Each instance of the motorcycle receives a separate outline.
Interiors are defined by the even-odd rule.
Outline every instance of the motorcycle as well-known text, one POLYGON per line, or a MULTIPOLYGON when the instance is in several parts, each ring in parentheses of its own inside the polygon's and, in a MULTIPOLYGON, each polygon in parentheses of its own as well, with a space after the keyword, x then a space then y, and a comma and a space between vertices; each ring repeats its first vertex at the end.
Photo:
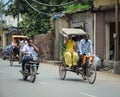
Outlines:
POLYGON ((36 52, 32 52, 34 53, 30 54, 31 57, 32 58, 25 63, 25 67, 24 70, 25 68, 24 72, 20 71, 22 73, 24 81, 25 79, 26 81, 29 76, 30 76, 30 80, 33 84, 34 83, 36 79, 36 75, 38 74, 37 71, 37 67, 38 67, 37 63, 39 62, 39 57, 37 53, 36 52))

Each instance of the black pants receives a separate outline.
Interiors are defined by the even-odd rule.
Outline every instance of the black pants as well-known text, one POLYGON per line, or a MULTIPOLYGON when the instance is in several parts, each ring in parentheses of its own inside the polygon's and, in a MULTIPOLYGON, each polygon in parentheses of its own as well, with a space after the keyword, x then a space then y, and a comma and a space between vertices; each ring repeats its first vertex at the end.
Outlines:
POLYGON ((16 47, 14 49, 13 47, 13 52, 17 55, 19 55, 19 49, 20 48, 16 47))
POLYGON ((82 62, 83 58, 83 56, 81 56, 78 52, 79 59, 77 63, 78 67, 81 67, 82 62))

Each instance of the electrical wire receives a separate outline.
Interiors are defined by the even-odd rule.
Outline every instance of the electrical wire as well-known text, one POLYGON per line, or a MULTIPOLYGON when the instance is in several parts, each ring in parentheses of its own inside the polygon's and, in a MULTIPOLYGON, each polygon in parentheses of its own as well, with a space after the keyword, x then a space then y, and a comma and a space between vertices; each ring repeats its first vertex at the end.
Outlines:
POLYGON ((36 1, 38 0, 32 0, 35 2, 39 4, 44 6, 55 7, 67 5, 77 2, 77 0, 73 1, 63 4, 52 5, 43 3, 41 2, 36 1))
POLYGON ((32 6, 27 0, 24 1, 32 8, 32 9, 41 14, 44 15, 50 16, 49 13, 47 13, 40 11, 32 6))

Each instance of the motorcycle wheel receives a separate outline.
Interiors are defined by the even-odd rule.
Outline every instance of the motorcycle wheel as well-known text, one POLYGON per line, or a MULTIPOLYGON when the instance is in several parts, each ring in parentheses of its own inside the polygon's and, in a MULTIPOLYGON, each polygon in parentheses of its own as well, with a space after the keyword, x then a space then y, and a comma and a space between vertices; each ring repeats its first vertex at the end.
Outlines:
POLYGON ((31 67, 30 70, 30 80, 33 84, 35 82, 36 76, 36 67, 31 67))

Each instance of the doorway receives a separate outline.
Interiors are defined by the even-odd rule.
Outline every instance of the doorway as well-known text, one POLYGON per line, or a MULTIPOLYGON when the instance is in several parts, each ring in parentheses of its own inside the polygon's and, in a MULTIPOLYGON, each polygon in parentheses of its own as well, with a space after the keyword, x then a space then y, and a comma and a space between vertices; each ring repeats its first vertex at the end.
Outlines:
POLYGON ((115 32, 115 22, 110 22, 109 28, 110 28, 109 41, 110 42, 109 49, 109 53, 110 51, 109 56, 109 60, 114 60, 115 58, 115 41, 113 36, 115 32))

